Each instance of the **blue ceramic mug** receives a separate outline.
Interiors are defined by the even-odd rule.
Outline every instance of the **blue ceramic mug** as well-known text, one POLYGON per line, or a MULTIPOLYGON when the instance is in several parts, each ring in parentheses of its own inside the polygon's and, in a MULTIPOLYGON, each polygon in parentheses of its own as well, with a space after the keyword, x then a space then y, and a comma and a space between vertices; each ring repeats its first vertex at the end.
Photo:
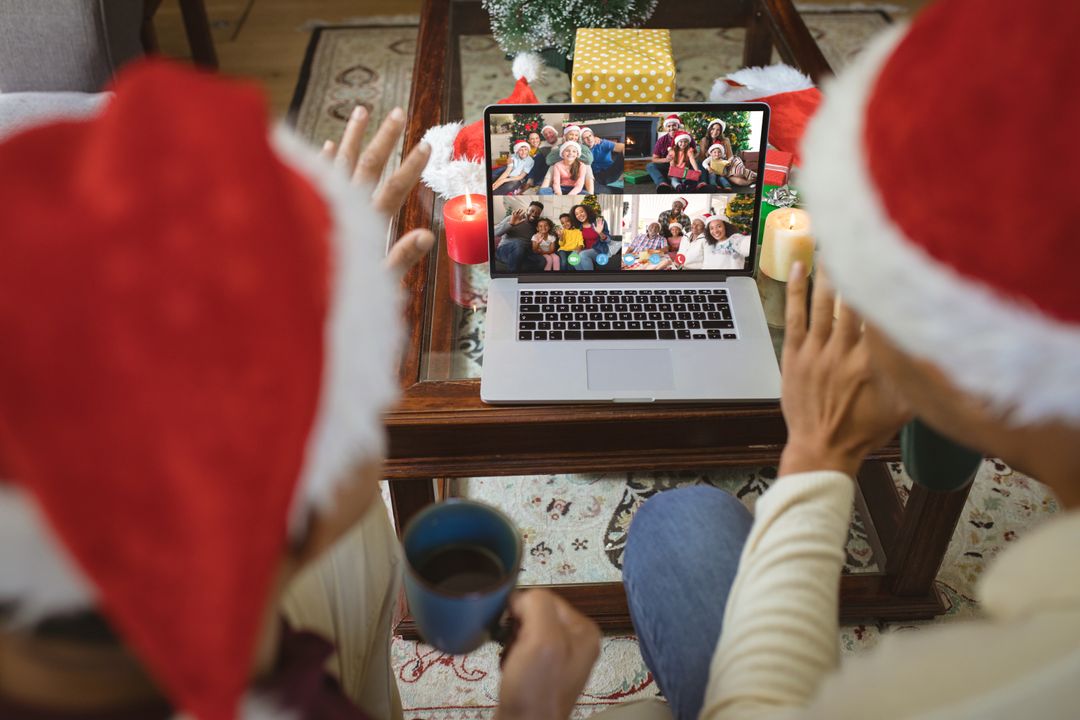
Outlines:
POLYGON ((509 518, 497 509, 480 503, 455 498, 426 507, 408 523, 402 539, 406 561, 405 588, 410 610, 421 635, 427 643, 446 653, 461 654, 473 651, 489 639, 507 604, 508 597, 516 584, 522 556, 522 543, 519 533, 509 518))

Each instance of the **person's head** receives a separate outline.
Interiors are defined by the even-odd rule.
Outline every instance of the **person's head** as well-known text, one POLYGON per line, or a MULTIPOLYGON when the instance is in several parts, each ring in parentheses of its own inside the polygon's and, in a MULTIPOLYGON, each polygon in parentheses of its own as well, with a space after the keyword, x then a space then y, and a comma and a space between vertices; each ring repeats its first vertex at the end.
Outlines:
POLYGON ((581 147, 577 141, 567 140, 560 146, 560 156, 565 163, 569 164, 575 162, 581 156, 581 147))
POLYGON ((559 217, 560 223, 563 229, 570 229, 572 226, 572 221, 571 217, 569 213, 562 213, 559 217))
POLYGON ((541 137, 538 132, 533 131, 528 134, 527 139, 528 144, 532 148, 537 148, 541 143, 541 137))
POLYGON ((719 119, 712 119, 707 127, 706 138, 712 141, 722 141, 725 128, 725 123, 719 119))
POLYGON ((705 233, 705 223, 703 218, 696 217, 691 220, 691 234, 696 237, 705 233))
POLYGON ((673 237, 680 237, 684 234, 684 230, 683 226, 679 223, 676 222, 669 225, 669 234, 673 237))
MULTIPOLYGON (((872 370, 896 389, 918 417, 946 436, 983 453, 995 455, 1049 483, 1070 504, 1080 499, 1080 309, 1073 270, 1078 260, 1074 210, 1045 203, 1045 188, 1069 182, 1080 153, 1071 140, 1080 121, 1080 103, 1059 104, 1060 84, 1052 79, 1032 83, 1010 59, 1024 56, 1026 68, 1050 64, 1072 52, 1071 32, 1017 32, 1009 53, 1001 53, 994 32, 969 32, 945 44, 936 41, 949 26, 973 22, 979 27, 1003 27, 1022 22, 1007 3, 958 0, 917 18, 906 31, 883 39, 836 78, 801 143, 805 186, 814 235, 820 239, 820 265, 846 302, 864 317, 872 370), (1000 158, 985 154, 985 148, 1030 120, 1027 103, 1055 106, 1040 128, 1041 141, 1052 147, 1068 147, 1069 160, 1056 159, 1049 176, 1011 188, 1007 202, 987 201, 983 189, 1001 181, 1000 158), (968 159, 962 188, 925 172, 925 160, 941 154, 968 159), (983 57, 950 82, 934 73, 949 57, 983 57), (968 131, 941 138, 941 117, 968 131), (1026 103, 1014 102, 1016 86, 1024 85, 1026 103), (911 77, 932 78, 912 85, 911 77), (894 110, 908 108, 900 120, 894 110)), ((1069 5, 1069 24, 1080 22, 1080 8, 1069 5)), ((1031 12, 1051 12, 1052 4, 1039 0, 1031 12)))
POLYGON ((680 214, 684 211, 688 204, 686 199, 682 197, 678 197, 673 200, 671 208, 674 214, 680 214))
POLYGON ((552 145, 557 144, 559 137, 557 130, 551 125, 546 125, 541 129, 541 133, 545 141, 552 145))
POLYGON ((519 141, 514 144, 513 149, 516 156, 523 159, 529 156, 530 152, 530 146, 528 142, 524 141, 519 141))
POLYGON ((709 146, 708 151, 709 155, 714 159, 721 159, 724 151, 724 145, 717 143, 715 143, 709 146))
POLYGON ((581 229, 586 224, 594 223, 596 218, 594 211, 590 207, 580 204, 571 207, 571 214, 573 218, 574 227, 581 229))
POLYGON ((581 130, 579 126, 575 125, 569 125, 564 128, 563 133, 563 139, 564 143, 570 141, 577 143, 581 140, 581 130))
POLYGON ((544 210, 544 205, 538 201, 531 201, 526 210, 526 215, 528 220, 533 223, 537 222, 544 210))
POLYGON ((666 117, 663 122, 663 127, 664 131, 673 136, 682 126, 681 120, 677 114, 671 114, 666 117))
POLYGON ((19 313, 0 310, 0 428, 0 549, 0 605, 31 630, 0 627, 0 647, 18 631, 20 648, 38 640, 37 630, 81 653, 100 650, 118 660, 118 678, 149 676, 150 693, 167 688, 171 701, 197 717, 232 716, 255 663, 272 663, 274 646, 262 640, 279 625, 273 612, 287 583, 378 503, 384 412, 397 396, 399 319, 397 279, 381 263, 388 223, 369 198, 300 140, 268 129, 261 94, 232 80, 159 63, 134 65, 120 74, 108 109, 92 118, 33 128, 0 145, 0 202, 6 230, 0 236, 0 309, 29 302, 19 313), (169 148, 168 173, 149 172, 137 154, 145 147, 169 148), (115 194, 106 203, 60 181, 73 178, 115 194), (53 213, 45 225, 35 209, 47 202, 53 213), (100 597, 108 604, 108 623, 95 613, 100 597), (183 212, 160 209, 166 194, 183 212), (134 648, 116 648, 111 628, 134 648), (47 252, 59 236, 64 252, 47 252), (371 316, 368 301, 387 311, 371 316), (12 157, 35 157, 31 168, 12 157), (190 132, 193 124, 215 132, 190 132))
POLYGON ((674 141, 676 149, 685 150, 690 147, 691 139, 690 134, 683 131, 678 131, 674 136, 674 141))
POLYGON ((710 245, 714 245, 737 233, 735 228, 720 215, 715 215, 708 218, 706 230, 707 240, 710 245))
POLYGON ((648 224, 646 231, 647 235, 651 237, 657 237, 661 232, 661 225, 657 222, 653 222, 648 224))
POLYGON ((600 140, 600 138, 596 136, 593 130, 587 127, 583 127, 581 131, 581 142, 590 148, 596 145, 600 140))
POLYGON ((547 235, 551 234, 553 228, 553 224, 551 220, 545 217, 542 217, 537 220, 537 233, 543 235, 547 235))

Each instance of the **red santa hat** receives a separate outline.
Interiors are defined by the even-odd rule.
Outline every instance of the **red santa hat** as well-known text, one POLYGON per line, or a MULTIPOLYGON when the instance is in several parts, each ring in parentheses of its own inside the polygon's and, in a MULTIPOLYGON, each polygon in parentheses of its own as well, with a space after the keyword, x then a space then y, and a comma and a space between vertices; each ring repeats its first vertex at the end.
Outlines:
POLYGON ((130 66, 116 82, 114 99, 90 120, 60 122, 23 131, 0 144, 0 348, 0 604, 12 604, 15 624, 91 607, 101 611, 177 708, 203 720, 235 718, 251 672, 256 644, 289 534, 300 537, 312 512, 333 506, 335 487, 362 458, 379 458, 384 445, 381 412, 394 398, 399 325, 397 284, 380 268, 387 222, 345 176, 289 132, 268 129, 264 96, 256 88, 155 60, 130 66))
POLYGON ((683 234, 685 234, 686 230, 684 226, 680 223, 676 221, 671 221, 673 222, 669 222, 669 229, 673 227, 678 227, 683 234))
POLYGON ((1068 71, 1075 53, 1074 29, 1080 26, 1080 4, 1033 0, 1018 14, 1016 4, 1002 0, 952 0, 928 6, 911 25, 885 33, 826 88, 826 100, 806 133, 803 184, 819 239, 823 263, 845 299, 908 354, 930 361, 957 386, 1019 422, 1057 419, 1080 423, 1080 304, 1074 268, 1080 264, 1074 209, 1048 199, 1058 189, 1071 187, 1080 158, 1074 133, 1080 125, 1080 94, 1070 89, 1068 71), (1038 164, 1038 180, 1012 183, 1001 161, 1038 164), (1044 108, 1037 121, 1038 143, 1030 148, 1017 133, 1032 122, 1031 108, 1044 108), (1037 163, 1039 149, 1053 149, 1053 162, 1037 163), (942 73, 942 68, 964 68, 961 74, 942 73))
POLYGON ((688 202, 686 198, 681 196, 673 200, 673 204, 676 201, 681 202, 684 210, 688 207, 688 202))
POLYGON ((720 143, 714 143, 710 145, 707 151, 710 155, 713 149, 718 149, 722 151, 726 151, 724 145, 720 143))
POLYGON ((575 124, 564 126, 562 135, 565 137, 569 132, 576 132, 581 133, 581 127, 575 124))
POLYGON ((542 136, 543 132, 550 129, 550 130, 558 135, 558 132, 554 126, 550 125, 546 125, 541 128, 541 134, 542 136))
POLYGON ((726 126, 725 122, 719 118, 715 118, 710 121, 707 126, 707 130, 711 130, 714 125, 719 125, 722 133, 725 130, 726 126))
POLYGON ((527 149, 531 149, 531 147, 527 141, 523 140, 520 140, 513 144, 513 150, 516 154, 516 152, 523 147, 527 149))
POLYGON ((783 63, 770 66, 745 68, 717 79, 710 93, 710 100, 717 102, 744 102, 756 100, 769 103, 771 115, 768 137, 769 143, 778 150, 794 153, 795 162, 799 164, 799 144, 808 122, 820 103, 821 95, 808 76, 783 63))
POLYGON ((673 113, 666 116, 663 123, 663 127, 666 129, 668 126, 673 124, 677 127, 681 127, 682 123, 680 118, 678 114, 673 113))
POLYGON ((590 128, 586 126, 581 126, 580 131, 581 135, 583 138, 586 133, 591 134, 595 134, 593 130, 590 128))
MULTIPOLYGON (((431 145, 431 156, 422 174, 422 181, 442 198, 447 199, 467 193, 485 195, 487 184, 487 172, 484 158, 485 144, 483 122, 482 118, 466 126, 462 121, 431 127, 422 138, 431 145)), ((500 104, 539 104, 538 99, 529 84, 539 77, 543 64, 542 58, 536 53, 525 52, 516 56, 512 65, 512 73, 517 80, 511 95, 496 102, 500 104)))
POLYGON ((569 147, 576 149, 580 157, 581 151, 581 144, 575 141, 569 141, 569 140, 562 143, 559 148, 560 157, 565 149, 569 147))
POLYGON ((677 143, 684 140, 688 143, 692 142, 692 137, 689 132, 682 131, 678 131, 673 137, 673 141, 677 143))

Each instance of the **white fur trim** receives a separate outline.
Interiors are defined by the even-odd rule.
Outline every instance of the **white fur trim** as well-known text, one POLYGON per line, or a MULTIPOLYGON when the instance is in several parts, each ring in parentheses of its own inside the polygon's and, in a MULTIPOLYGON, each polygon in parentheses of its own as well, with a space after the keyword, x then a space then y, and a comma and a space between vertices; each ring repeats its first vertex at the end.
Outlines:
POLYGON ((707 153, 711 153, 712 149, 720 149, 722 152, 725 151, 725 146, 720 143, 714 143, 708 147, 707 153))
POLYGON ((541 76, 544 65, 543 59, 538 53, 532 52, 521 52, 515 56, 512 65, 512 72, 515 79, 524 79, 531 84, 541 76))
POLYGON ((711 129, 712 126, 717 125, 721 126, 721 131, 724 132, 726 128, 726 125, 724 121, 718 118, 715 118, 710 121, 707 126, 707 131, 711 129))
POLYGON ((16 601, 13 615, 6 623, 13 628, 27 626, 52 615, 68 613, 94 606, 96 595, 94 588, 56 537, 34 498, 21 488, 0 480, 0 602, 16 601))
POLYGON ((562 153, 566 148, 571 147, 576 148, 580 156, 581 153, 581 146, 579 142, 573 141, 564 141, 559 148, 559 154, 561 158, 562 153))
POLYGON ((479 195, 486 194, 486 176, 483 161, 466 159, 458 160, 453 159, 453 141, 464 126, 462 122, 456 122, 428 128, 423 138, 432 148, 431 155, 421 177, 425 184, 443 199, 449 199, 467 192, 479 195))
POLYGON ((302 530, 310 508, 322 510, 332 507, 338 484, 351 479, 360 460, 382 457, 385 444, 383 413, 398 397, 397 368, 403 335, 399 285, 381 262, 386 253, 387 219, 373 208, 370 193, 353 185, 341 170, 317 155, 314 149, 282 125, 273 135, 273 144, 283 161, 308 180, 326 201, 334 226, 331 234, 332 268, 331 299, 325 334, 324 368, 317 413, 308 440, 290 524, 294 533, 302 530))
POLYGON ((802 182, 821 248, 822 261, 844 299, 903 350, 940 368, 960 389, 982 399, 1020 425, 1053 418, 1075 423, 1080 421, 1080 327, 1059 322, 941 264, 909 240, 883 209, 864 160, 863 125, 867 102, 881 68, 907 28, 903 24, 877 38, 848 69, 825 87, 825 100, 809 126, 803 146, 805 161, 802 182))
POLYGON ((524 141, 520 141, 515 143, 512 150, 516 153, 521 147, 531 148, 528 142, 524 141))
POLYGON ((573 131, 581 132, 581 127, 575 124, 571 124, 564 127, 562 133, 563 136, 565 137, 566 134, 573 131))
POLYGON ((739 102, 753 100, 781 93, 808 89, 814 87, 810 78, 793 67, 780 63, 769 66, 748 67, 734 72, 715 80, 710 95, 710 100, 716 102, 739 102), (738 86, 729 85, 728 80, 738 83, 738 86))

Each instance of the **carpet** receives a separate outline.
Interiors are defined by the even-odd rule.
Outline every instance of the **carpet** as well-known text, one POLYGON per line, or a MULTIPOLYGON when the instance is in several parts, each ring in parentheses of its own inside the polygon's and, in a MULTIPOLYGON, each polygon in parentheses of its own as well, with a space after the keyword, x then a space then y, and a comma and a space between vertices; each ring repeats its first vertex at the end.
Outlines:
MULTIPOLYGON (((618 581, 626 530, 637 507, 651 495, 670 488, 703 483, 725 488, 751 508, 777 474, 771 466, 690 473, 561 475, 468 478, 453 482, 453 492, 499 506, 513 518, 524 535, 526 549, 521 578, 524 584, 618 581)), ((397 103, 406 107, 416 42, 416 25, 401 17, 377 22, 366 19, 349 26, 316 26, 289 114, 299 132, 315 142, 338 137, 351 106, 360 101, 379 119, 397 103)), ((932 622, 863 624, 842 627, 838 638, 844 654, 864 653, 888 633, 914 631, 929 625, 978 615, 973 588, 987 561, 1058 509, 1047 489, 996 460, 986 460, 981 467, 937 581, 950 606, 946 614, 932 622)), ((495 647, 489 645, 467 656, 447 656, 427 646, 397 638, 391 655, 408 719, 457 720, 492 717, 498 694, 498 664, 495 647)), ((631 635, 605 637, 602 653, 573 717, 581 719, 615 703, 659 695, 631 635)), ((677 30, 672 32, 680 100, 705 100, 716 76, 740 66, 742 29, 723 30, 677 30)), ((872 36, 896 19, 897 8, 839 10, 816 7, 803 10, 809 29, 834 68, 845 66, 872 36)), ((461 39, 465 119, 477 119, 486 104, 508 93, 513 83, 508 63, 490 36, 470 36, 461 39)), ((483 355, 483 310, 461 314, 454 377, 478 377, 483 355)), ((877 570, 877 541, 863 523, 864 508, 857 504, 847 544, 845 573, 877 570)), ((549 69, 533 86, 542 101, 565 102, 569 100, 569 77, 549 69)), ((911 483, 897 463, 891 469, 903 497, 911 483)))

